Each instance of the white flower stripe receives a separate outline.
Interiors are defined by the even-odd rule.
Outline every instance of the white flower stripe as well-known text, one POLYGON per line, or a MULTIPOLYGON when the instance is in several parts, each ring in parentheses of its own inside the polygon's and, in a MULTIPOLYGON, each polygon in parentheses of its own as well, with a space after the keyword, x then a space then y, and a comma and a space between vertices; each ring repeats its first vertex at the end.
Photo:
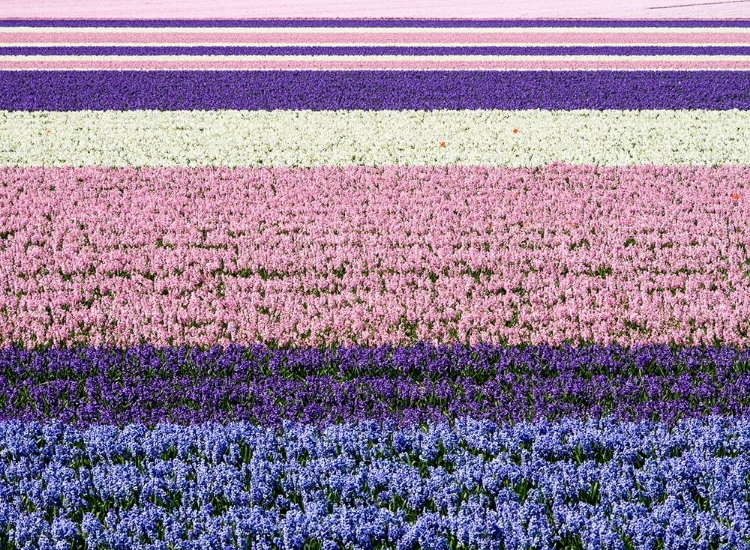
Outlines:
POLYGON ((541 111, 462 110, 458 111, 99 111, 50 112, 0 111, 0 165, 19 166, 248 166, 447 165, 476 165, 522 167, 544 166, 554 162, 583 165, 739 165, 750 163, 750 111, 541 111))

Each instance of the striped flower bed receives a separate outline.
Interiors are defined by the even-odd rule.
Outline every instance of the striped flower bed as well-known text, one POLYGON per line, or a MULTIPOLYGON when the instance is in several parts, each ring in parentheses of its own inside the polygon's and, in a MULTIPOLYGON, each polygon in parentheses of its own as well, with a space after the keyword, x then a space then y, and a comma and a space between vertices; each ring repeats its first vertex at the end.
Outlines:
POLYGON ((505 549, 750 548, 750 189, 750 21, 500 20, 13 20, 0 20, 0 549, 505 549))

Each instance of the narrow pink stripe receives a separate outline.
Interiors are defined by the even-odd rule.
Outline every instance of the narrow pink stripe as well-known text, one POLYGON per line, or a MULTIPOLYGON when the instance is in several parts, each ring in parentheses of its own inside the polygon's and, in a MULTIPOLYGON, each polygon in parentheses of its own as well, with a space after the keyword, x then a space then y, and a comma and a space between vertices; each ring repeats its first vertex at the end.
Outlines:
POLYGON ((89 58, 78 60, 50 60, 30 61, 22 60, 0 61, 0 70, 97 70, 155 70, 159 69, 174 70, 202 69, 207 70, 353 70, 361 69, 378 70, 467 70, 471 69, 500 70, 724 70, 750 70, 750 59, 736 60, 685 60, 673 61, 648 59, 612 61, 606 60, 588 60, 576 61, 563 59, 549 60, 502 60, 498 61, 484 60, 460 61, 428 60, 376 60, 370 61, 308 60, 237 60, 198 61, 184 60, 98 60, 89 58))
MULTIPOLYGON (((566 338, 601 343, 711 343, 715 337, 728 344, 745 345, 750 324, 750 291, 746 248, 750 246, 750 167, 605 167, 556 165, 538 169, 471 167, 323 167, 311 169, 147 168, 0 168, 0 266, 13 266, 0 271, 0 345, 17 342, 30 346, 44 342, 134 345, 142 338, 155 345, 227 343, 231 330, 237 343, 275 340, 279 344, 314 345, 333 342, 372 345, 408 342, 407 324, 420 339, 432 341, 562 343, 566 338)), ((445 134, 445 150, 462 146, 445 134)))
POLYGON ((160 32, 156 33, 118 32, 94 33, 90 32, 60 33, 50 29, 36 32, 10 32, 0 35, 2 42, 8 44, 50 43, 71 44, 101 44, 105 43, 170 44, 289 44, 300 45, 349 44, 478 44, 644 44, 652 45, 665 44, 750 44, 750 33, 683 32, 666 34, 645 32, 637 33, 610 32, 606 33, 548 33, 541 30, 530 32, 504 33, 497 32, 479 33, 428 32, 424 33, 335 33, 331 34, 310 32, 270 33, 238 33, 234 32, 190 33, 160 32))
POLYGON ((677 1, 673 0, 630 0, 624 1, 576 0, 473 0, 469 3, 452 0, 382 0, 366 3, 361 0, 217 0, 130 0, 123 2, 93 0, 2 0, 2 17, 23 18, 205 18, 209 19, 266 18, 383 18, 627 18, 650 19, 679 18, 747 18, 747 4, 706 0, 677 1))

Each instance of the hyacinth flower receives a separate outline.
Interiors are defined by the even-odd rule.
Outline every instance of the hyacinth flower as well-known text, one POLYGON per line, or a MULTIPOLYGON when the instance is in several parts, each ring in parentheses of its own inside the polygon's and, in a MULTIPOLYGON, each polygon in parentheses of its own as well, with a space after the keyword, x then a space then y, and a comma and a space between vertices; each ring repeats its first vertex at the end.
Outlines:
MULTIPOLYGON (((642 159, 657 166, 615 165, 629 153, 621 150, 601 166, 572 164, 451 166, 389 165, 399 159, 375 159, 380 166, 324 165, 301 167, 295 158, 257 167, 197 166, 127 166, 119 160, 97 159, 106 166, 60 167, 0 167, 6 195, 25 199, 0 202, 0 264, 17 266, 7 274, 6 299, 0 311, 0 343, 28 347, 84 345, 128 347, 148 343, 156 346, 254 344, 301 347, 408 345, 421 340, 437 344, 552 345, 591 342, 601 345, 677 344, 682 346, 747 344, 750 312, 746 281, 750 201, 738 195, 750 176, 749 159, 702 159, 711 166, 692 166, 692 154, 663 167, 664 159, 642 159)), ((743 150, 716 128, 749 126, 746 112, 702 113, 696 127, 688 130, 666 113, 530 113, 528 124, 558 135, 557 115, 570 118, 566 133, 581 135, 595 123, 611 135, 613 124, 628 120, 635 137, 656 125, 683 141, 686 135, 720 132, 730 155, 743 150)), ((420 137, 424 127, 508 128, 514 115, 494 111, 471 114, 444 112, 402 115, 420 137)), ((367 126, 386 127, 399 113, 285 113, 274 124, 332 127, 335 134, 355 119, 362 124, 356 135, 367 135, 367 126)), ((260 126, 269 114, 222 113, 219 118, 182 112, 152 115, 169 127, 209 126, 216 133, 250 121, 260 126)), ((90 114, 80 127, 115 124, 103 114, 90 114)), ((269 144, 269 150, 297 151, 291 143, 269 144)), ((489 134, 480 142, 494 153, 497 139, 489 134)), ((606 140, 592 137, 590 158, 606 140)), ((88 143, 83 136, 72 136, 63 143, 88 143)), ((254 125, 241 135, 266 135, 254 125)), ((538 148, 534 132, 524 130, 524 135, 538 148)), ((194 140, 188 140, 186 152, 192 159, 194 140)), ((682 151, 680 144, 666 144, 668 151, 682 151)), ((158 136, 147 135, 145 143, 160 143, 158 136)), ((23 118, 18 128, 35 126, 23 118)), ((157 123, 139 119, 138 127, 157 123)))
POLYGON ((0 79, 0 549, 547 550, 628 550, 750 548, 750 269, 749 182, 750 144, 750 20, 638 20, 348 19, 230 19, 213 3, 209 20, 17 19, 18 0, 5 0, 0 79))
POLYGON ((93 427, 81 432, 65 424, 0 423, 0 462, 4 475, 0 542, 7 548, 138 548, 328 548, 352 546, 358 548, 655 548, 744 547, 750 537, 748 516, 750 423, 713 416, 706 420, 683 421, 670 430, 663 423, 571 420, 505 425, 462 418, 455 423, 398 429, 393 423, 364 422, 319 428, 288 423, 278 430, 241 423, 180 426, 162 423, 150 430, 138 425, 93 427))
POLYGON ((748 350, 731 347, 688 348, 652 345, 629 348, 614 346, 438 346, 424 342, 411 346, 271 349, 262 345, 251 346, 158 348, 146 345, 124 349, 83 347, 31 351, 18 348, 0 349, 0 420, 62 421, 82 427, 91 425, 141 423, 149 426, 163 421, 179 423, 244 421, 267 426, 280 426, 287 420, 323 426, 338 422, 393 421, 402 426, 433 422, 449 422, 461 416, 505 422, 612 416, 621 420, 659 420, 671 426, 681 418, 699 418, 709 413, 745 417, 750 409, 750 356, 748 350))

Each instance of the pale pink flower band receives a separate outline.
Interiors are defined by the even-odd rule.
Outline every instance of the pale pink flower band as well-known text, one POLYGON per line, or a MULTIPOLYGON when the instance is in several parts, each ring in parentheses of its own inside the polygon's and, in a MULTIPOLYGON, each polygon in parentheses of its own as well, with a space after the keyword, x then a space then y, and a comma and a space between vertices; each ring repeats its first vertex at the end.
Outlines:
POLYGON ((750 241, 747 193, 749 166, 697 167, 659 166, 603 167, 554 164, 545 168, 425 167, 211 168, 3 168, 0 175, 6 199, 0 208, 0 341, 33 346, 43 343, 135 344, 143 341, 158 345, 272 342, 297 345, 406 343, 415 339, 437 342, 560 343, 566 340, 622 343, 741 344, 750 328, 750 241))

